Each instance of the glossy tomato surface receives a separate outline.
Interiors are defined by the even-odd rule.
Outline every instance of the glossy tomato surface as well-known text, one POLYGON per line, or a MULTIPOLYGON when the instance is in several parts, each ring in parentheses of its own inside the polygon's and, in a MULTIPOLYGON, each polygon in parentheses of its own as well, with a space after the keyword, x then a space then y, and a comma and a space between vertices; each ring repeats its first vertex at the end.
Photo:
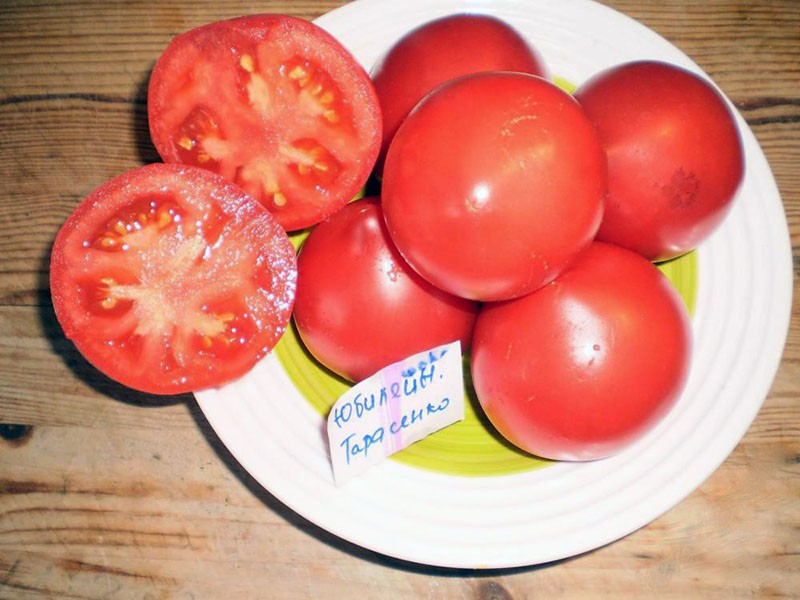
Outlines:
POLYGON ((266 206, 286 230, 297 230, 314 224, 349 201, 365 183, 373 167, 380 146, 381 119, 378 101, 367 73, 338 41, 316 25, 302 19, 276 15, 254 15, 208 24, 177 36, 162 53, 153 70, 147 95, 151 136, 164 161, 197 165, 216 172, 233 181, 266 206))
POLYGON ((577 90, 576 97, 596 126, 608 156, 609 196, 604 218, 597 237, 634 250, 653 261, 672 258, 696 248, 720 223, 728 212, 744 175, 743 148, 735 119, 725 100, 712 84, 687 70, 665 63, 646 61, 624 64, 600 73, 577 90))
POLYGON ((428 22, 407 33, 392 47, 371 72, 384 118, 383 138, 379 168, 381 168, 389 144, 401 122, 416 104, 426 95, 441 84, 460 76, 483 71, 516 71, 547 77, 547 70, 542 58, 531 44, 509 24, 494 16, 478 14, 454 14, 428 22))
POLYGON ((65 334, 89 362, 111 378, 132 388, 156 394, 173 394, 216 386, 243 375, 277 342, 289 322, 296 284, 296 256, 287 235, 266 209, 239 188, 208 171, 198 168, 157 163, 129 171, 101 185, 82 201, 59 230, 52 249, 50 281, 54 309, 65 334))
POLYGON ((535 76, 504 72, 469 75, 443 85, 419 104, 399 128, 386 158, 382 192, 384 211, 391 236, 404 257, 424 278, 453 294, 477 300, 501 300, 526 294, 554 279, 593 238, 601 220, 606 183, 605 157, 593 127, 573 98, 553 84, 535 76))
POLYGON ((472 375, 476 393, 487 416, 503 436, 522 449, 545 458, 561 460, 591 460, 616 454, 652 428, 672 407, 686 384, 691 351, 691 331, 688 315, 682 300, 664 275, 654 265, 636 253, 613 245, 597 242, 588 248, 567 272, 542 289, 519 299, 484 306, 476 322, 471 359, 472 375))
POLYGON ((298 286, 294 317, 298 332, 309 351, 324 365, 336 373, 352 381, 360 381, 387 365, 436 346, 459 340, 464 350, 469 344, 477 309, 476 303, 452 296, 432 286, 416 274, 403 260, 389 238, 378 198, 368 198, 350 204, 315 227, 302 246, 298 260, 298 286))

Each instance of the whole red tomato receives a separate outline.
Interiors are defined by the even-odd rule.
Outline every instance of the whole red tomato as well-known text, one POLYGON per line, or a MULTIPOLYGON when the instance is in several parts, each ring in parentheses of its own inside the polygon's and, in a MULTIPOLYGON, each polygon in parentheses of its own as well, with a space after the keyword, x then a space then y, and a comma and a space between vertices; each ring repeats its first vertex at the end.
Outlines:
POLYGON ((744 166, 743 148, 735 119, 724 98, 709 82, 694 73, 666 63, 644 61, 624 64, 598 74, 578 89, 576 96, 597 129, 608 156, 609 196, 597 239, 615 243, 631 249, 654 261, 669 259, 696 248, 719 224, 727 213, 743 178, 744 166))
POLYGON ((543 60, 532 45, 518 32, 507 23, 493 16, 477 14, 454 14, 425 23, 406 34, 394 45, 371 72, 384 119, 382 148, 379 160, 379 171, 388 147, 400 124, 411 110, 423 97, 441 84, 460 76, 483 71, 515 71, 545 76, 547 72, 543 60))
POLYGON ((504 72, 491 72, 466 76, 442 85, 418 105, 399 128, 386 158, 382 193, 385 216, 393 240, 404 257, 426 279, 453 294, 477 300, 501 300, 526 294, 554 279, 593 238, 600 223, 606 186, 605 155, 592 125, 573 98, 550 82, 532 75, 504 72))
POLYGON ((315 227, 302 245, 298 259, 298 284, 294 315, 295 324, 302 340, 313 356, 332 371, 352 381, 362 380, 387 365, 433 347, 459 340, 464 350, 469 344, 477 309, 476 303, 452 296, 432 286, 416 274, 403 260, 389 238, 378 198, 370 198, 351 203, 315 227))
POLYGON ((218 173, 237 184, 267 207, 286 230, 297 230, 313 225, 351 200, 365 183, 373 167, 380 147, 381 119, 378 101, 368 74, 335 38, 309 21, 283 15, 252 15, 215 22, 184 32, 173 39, 154 66, 148 90, 148 116, 153 143, 164 161, 199 166, 218 173))
POLYGON ((579 258, 573 266, 551 284, 527 296, 502 303, 484 305, 476 322, 471 357, 472 375, 476 393, 487 416, 503 436, 522 449, 539 456, 559 460, 591 460, 615 454, 650 430, 671 408, 685 385, 690 360, 691 332, 686 307, 667 279, 654 265, 636 253, 613 245, 595 242, 579 258))

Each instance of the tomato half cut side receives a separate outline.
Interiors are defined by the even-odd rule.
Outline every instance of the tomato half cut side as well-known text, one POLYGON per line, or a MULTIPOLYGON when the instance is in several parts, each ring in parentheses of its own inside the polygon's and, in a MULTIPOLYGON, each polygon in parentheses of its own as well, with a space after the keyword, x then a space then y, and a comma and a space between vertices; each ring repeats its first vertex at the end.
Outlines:
POLYGON ((264 207, 222 177, 204 169, 158 163, 135 169, 104 183, 81 202, 56 235, 51 257, 50 285, 55 312, 67 338, 71 339, 85 358, 106 375, 131 388, 155 394, 174 394, 222 385, 248 372, 277 342, 289 323, 296 287, 296 256, 286 233, 264 207))
POLYGON ((299 230, 317 223, 352 199, 366 183, 380 148, 382 119, 375 90, 365 70, 335 38, 311 22, 283 15, 254 15, 212 23, 186 32, 173 39, 155 64, 148 89, 148 108, 151 137, 164 162, 194 165, 216 172, 233 181, 268 208, 287 231, 299 230))

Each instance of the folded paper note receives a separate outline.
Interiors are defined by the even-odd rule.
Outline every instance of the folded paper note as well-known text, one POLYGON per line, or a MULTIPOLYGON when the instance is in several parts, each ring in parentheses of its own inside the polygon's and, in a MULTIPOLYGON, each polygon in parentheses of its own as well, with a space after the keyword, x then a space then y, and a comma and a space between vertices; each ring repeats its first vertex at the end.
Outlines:
POLYGON ((352 387, 339 398, 328 415, 327 429, 335 482, 340 485, 391 455, 438 430, 464 418, 464 386, 460 343, 456 341, 412 356, 386 367, 352 387))

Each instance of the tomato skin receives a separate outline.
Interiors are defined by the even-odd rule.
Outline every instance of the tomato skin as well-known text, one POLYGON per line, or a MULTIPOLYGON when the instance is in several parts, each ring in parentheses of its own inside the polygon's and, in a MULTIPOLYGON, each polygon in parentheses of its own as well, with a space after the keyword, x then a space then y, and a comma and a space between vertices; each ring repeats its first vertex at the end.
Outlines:
POLYGON ((597 74, 578 89, 575 95, 594 124, 607 152, 609 175, 609 199, 597 239, 618 244, 636 251, 653 261, 661 261, 681 255, 695 248, 714 231, 728 212, 744 176, 744 156, 740 134, 733 115, 722 95, 700 76, 673 65, 651 61, 640 61, 621 65, 597 74))
POLYGON ((399 128, 387 156, 382 189, 384 213, 393 240, 406 260, 426 279, 452 294, 480 301, 495 301, 524 295, 551 281, 592 241, 601 220, 606 183, 605 157, 593 127, 573 98, 552 84, 536 76, 504 72, 469 75, 443 85, 419 104, 399 128))
POLYGON ((309 351, 326 367, 350 381, 362 380, 387 365, 422 351, 457 340, 465 350, 469 344, 477 309, 477 303, 452 296, 432 286, 416 274, 401 257, 388 236, 378 198, 367 198, 350 204, 315 227, 301 247, 298 260, 298 285, 294 316, 298 332, 309 351))
POLYGON ((378 166, 380 172, 389 145, 403 119, 421 99, 439 85, 460 76, 483 71, 516 71, 547 77, 547 69, 542 58, 523 36, 505 22, 493 16, 476 14, 456 14, 440 18, 423 24, 406 34, 392 47, 371 72, 384 119, 383 141, 378 166))
POLYGON ((472 375, 476 393, 487 416, 503 436, 526 452, 555 460, 592 460, 616 454, 650 430, 669 411, 683 390, 689 369, 692 340, 689 317, 681 299, 664 275, 651 263, 634 252, 610 244, 595 241, 570 268, 549 285, 523 298, 483 306, 476 322, 471 359, 472 375))
POLYGON ((215 171, 237 184, 267 207, 288 232, 311 226, 347 203, 362 189, 370 174, 380 148, 381 116, 377 96, 367 72, 335 38, 310 21, 283 15, 249 15, 207 24, 177 35, 164 50, 153 68, 148 90, 148 114, 152 141, 164 162, 189 164, 215 171))
POLYGON ((89 362, 110 378, 129 387, 152 394, 176 394, 221 385, 244 374, 277 343, 289 322, 296 283, 296 255, 287 235, 266 209, 224 178, 200 168, 158 163, 130 170, 98 186, 75 209, 57 233, 51 253, 50 284, 54 310, 65 334, 89 362))

